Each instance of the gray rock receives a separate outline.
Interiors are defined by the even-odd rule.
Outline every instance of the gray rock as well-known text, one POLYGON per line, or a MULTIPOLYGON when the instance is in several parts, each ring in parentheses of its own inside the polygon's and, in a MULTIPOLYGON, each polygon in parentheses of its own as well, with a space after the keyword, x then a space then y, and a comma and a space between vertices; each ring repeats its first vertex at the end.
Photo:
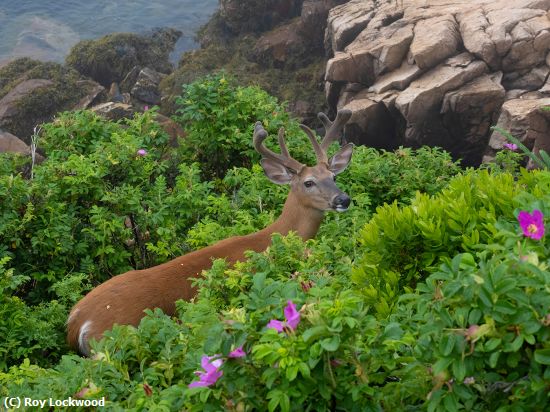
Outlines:
POLYGON ((131 96, 143 102, 156 105, 161 103, 161 95, 159 89, 159 84, 163 77, 162 74, 150 68, 146 67, 140 71, 136 81, 130 92, 131 96))
POLYGON ((131 118, 135 111, 134 107, 128 104, 116 102, 107 102, 93 107, 91 110, 101 116, 107 119, 116 121, 125 118, 131 118))
POLYGON ((73 108, 73 110, 81 110, 86 109, 97 103, 101 95, 105 95, 105 88, 97 83, 91 80, 81 80, 76 83, 81 87, 90 90, 73 108))
MULTIPOLYGON (((512 108, 508 108, 506 101, 542 101, 550 95, 550 0, 425 0, 421 2, 386 0, 353 0, 335 8, 329 13, 325 44, 333 56, 327 63, 325 73, 325 94, 331 111, 346 107, 354 112, 347 130, 355 141, 378 144, 386 148, 389 141, 412 146, 439 145, 469 165, 478 164, 488 144, 491 126, 505 109, 514 120, 526 115, 526 120, 509 123, 537 131, 548 131, 541 119, 547 115, 535 114, 522 103, 522 109, 512 115, 512 108), (360 84, 363 90, 358 92, 349 88, 350 84, 360 84), (395 125, 393 129, 377 127, 385 122, 395 125), (385 138, 376 137, 375 133, 387 133, 385 138)), ((532 141, 543 142, 542 136, 532 141)))
MULTIPOLYGON (((509 132, 531 150, 537 153, 541 148, 550 154, 550 112, 541 110, 541 107, 550 105, 550 98, 538 98, 521 98, 506 101, 503 105, 500 116, 497 123, 498 127, 509 132)), ((506 137, 496 130, 491 135, 483 160, 485 162, 491 161, 498 150, 502 150, 503 146, 507 141, 506 137)))
POLYGON ((354 40, 361 31, 365 29, 374 16, 374 1, 356 0, 352 0, 344 4, 331 9, 328 16, 327 27, 325 34, 325 48, 330 55, 337 51, 341 51, 354 40))

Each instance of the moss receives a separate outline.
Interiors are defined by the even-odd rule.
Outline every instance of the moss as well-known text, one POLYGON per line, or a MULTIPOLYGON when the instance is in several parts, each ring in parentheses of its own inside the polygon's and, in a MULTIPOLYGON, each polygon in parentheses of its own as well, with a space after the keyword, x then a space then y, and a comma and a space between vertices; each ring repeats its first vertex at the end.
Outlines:
POLYGON ((29 58, 20 58, 22 59, 17 59, 9 63, 5 66, 0 69, 0 98, 6 95, 13 86, 20 82, 16 80, 18 80, 28 71, 40 64, 40 62, 33 60, 29 58))
MULTIPOLYGON (((323 78, 325 61, 323 56, 311 56, 306 66, 299 69, 265 67, 251 60, 251 53, 257 40, 255 35, 245 35, 228 40, 225 44, 212 43, 202 49, 186 53, 182 56, 178 69, 164 79, 160 86, 163 94, 171 96, 163 104, 162 111, 169 114, 174 112, 176 108, 174 104, 175 97, 181 94, 181 85, 190 83, 198 78, 210 73, 223 70, 234 77, 240 85, 257 85, 284 101, 305 100, 314 106, 314 110, 321 110, 324 106, 323 78)), ((293 62, 292 66, 301 66, 297 62, 293 62)))
POLYGON ((32 133, 35 125, 51 120, 57 112, 70 109, 87 93, 89 85, 79 85, 80 74, 71 68, 52 62, 42 62, 34 61, 25 58, 16 60, 3 68, 2 73, 6 68, 6 79, 1 92, 3 96, 20 83, 29 79, 45 79, 53 81, 52 86, 37 89, 19 101, 17 113, 2 121, 1 127, 28 142, 28 138, 32 133))
POLYGON ((66 59, 66 63, 77 70, 82 74, 90 77, 107 87, 113 82, 120 82, 129 71, 135 66, 147 66, 164 73, 171 71, 171 66, 169 59, 170 48, 159 38, 142 36, 130 33, 113 33, 96 40, 85 40, 80 42, 72 48, 66 59))

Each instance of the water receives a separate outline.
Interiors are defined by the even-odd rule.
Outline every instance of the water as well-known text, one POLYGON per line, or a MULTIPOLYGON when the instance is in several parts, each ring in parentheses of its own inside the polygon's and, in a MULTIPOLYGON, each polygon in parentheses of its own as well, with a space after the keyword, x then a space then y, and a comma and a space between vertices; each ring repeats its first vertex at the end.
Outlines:
POLYGON ((183 51, 197 47, 194 38, 195 32, 207 21, 217 8, 218 0, 0 0, 0 63, 12 58, 26 56, 41 60, 62 62, 72 46, 80 40, 95 38, 114 32, 125 32, 146 33, 157 27, 172 27, 184 32, 171 56, 172 61, 176 62, 183 51))

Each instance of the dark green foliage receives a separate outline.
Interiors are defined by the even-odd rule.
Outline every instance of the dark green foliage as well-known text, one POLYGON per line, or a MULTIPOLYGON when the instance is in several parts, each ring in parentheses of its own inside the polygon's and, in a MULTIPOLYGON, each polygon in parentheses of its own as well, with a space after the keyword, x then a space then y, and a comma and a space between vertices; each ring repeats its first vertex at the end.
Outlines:
MULTIPOLYGON (((429 149, 380 154, 370 148, 356 148, 350 169, 338 176, 338 183, 355 201, 345 214, 328 213, 316 239, 304 243, 294 235, 273 237, 273 245, 264 253, 249 253, 249 259, 230 268, 222 259, 195 282, 200 290, 194 302, 179 302, 177 319, 171 319, 157 310, 147 312, 139 327, 116 327, 94 346, 95 359, 84 359, 67 352, 63 344, 63 324, 70 306, 91 286, 128 267, 145 267, 235 234, 250 233, 270 223, 279 213, 288 189, 268 183, 250 148, 251 131, 235 130, 239 116, 227 116, 232 132, 212 132, 215 148, 221 148, 229 136, 249 154, 230 153, 229 161, 253 167, 232 167, 214 183, 200 180, 201 170, 186 147, 175 151, 166 147, 167 139, 148 113, 123 125, 108 123, 84 112, 64 116, 44 128, 43 144, 50 159, 35 169, 35 180, 25 180, 14 171, 17 161, 1 168, 0 239, 3 247, 0 274, 0 333, 8 338, 0 343, 0 395, 64 399, 79 394, 89 399, 106 398, 108 410, 187 410, 191 411, 246 410, 293 411, 546 410, 550 382, 549 249, 545 237, 538 241, 523 236, 516 217, 520 210, 550 212, 550 172, 538 171, 471 170, 453 177, 459 170, 446 154, 429 149), (190 389, 204 354, 223 358, 222 377, 209 388, 190 389), (288 300, 295 302, 302 318, 296 329, 280 333, 265 327, 271 319, 282 320, 288 300), (230 352, 242 345, 247 356, 236 359, 227 358, 230 352), (138 148, 147 148, 147 156, 137 156, 138 148)), ((250 114, 248 102, 262 97, 257 90, 239 94, 239 89, 222 87, 219 94, 233 94, 244 118, 250 114)), ((305 157, 311 149, 304 136, 289 132, 290 149, 305 157)), ((207 78, 205 99, 220 99, 213 84, 224 78, 207 78)), ((290 131, 297 126, 290 121, 278 119, 290 131)), ((196 127, 207 128, 207 120, 198 119, 196 127)), ((275 122, 268 112, 263 124, 275 122)), ((197 92, 197 107, 203 105, 197 92)))
POLYGON ((297 123, 289 120, 289 116, 284 107, 278 103, 276 99, 257 87, 237 87, 232 80, 222 73, 217 75, 207 76, 204 80, 183 86, 183 95, 175 101, 181 107, 176 111, 179 115, 176 119, 185 127, 187 134, 184 145, 187 157, 199 163, 206 178, 222 178, 230 167, 249 167, 258 162, 259 156, 250 143, 256 121, 261 121, 272 137, 267 144, 273 147, 280 127, 286 127, 287 141, 292 150, 292 157, 303 160, 312 158, 310 149, 303 144, 308 140, 300 131, 297 123), (298 136, 303 136, 303 140, 298 140, 298 136), (298 147, 297 142, 302 143, 298 147))

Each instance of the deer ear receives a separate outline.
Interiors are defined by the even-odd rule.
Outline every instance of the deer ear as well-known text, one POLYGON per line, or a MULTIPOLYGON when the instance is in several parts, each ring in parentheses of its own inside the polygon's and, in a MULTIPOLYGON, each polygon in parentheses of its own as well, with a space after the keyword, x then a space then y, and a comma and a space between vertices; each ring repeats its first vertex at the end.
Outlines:
POLYGON ((263 158, 260 162, 264 171, 265 175, 274 183, 279 184, 287 184, 291 182, 293 176, 293 172, 285 167, 285 166, 271 159, 263 158))
POLYGON ((354 145, 352 143, 348 143, 337 152, 329 161, 329 170, 333 172, 336 175, 344 171, 348 165, 351 159, 354 145))

